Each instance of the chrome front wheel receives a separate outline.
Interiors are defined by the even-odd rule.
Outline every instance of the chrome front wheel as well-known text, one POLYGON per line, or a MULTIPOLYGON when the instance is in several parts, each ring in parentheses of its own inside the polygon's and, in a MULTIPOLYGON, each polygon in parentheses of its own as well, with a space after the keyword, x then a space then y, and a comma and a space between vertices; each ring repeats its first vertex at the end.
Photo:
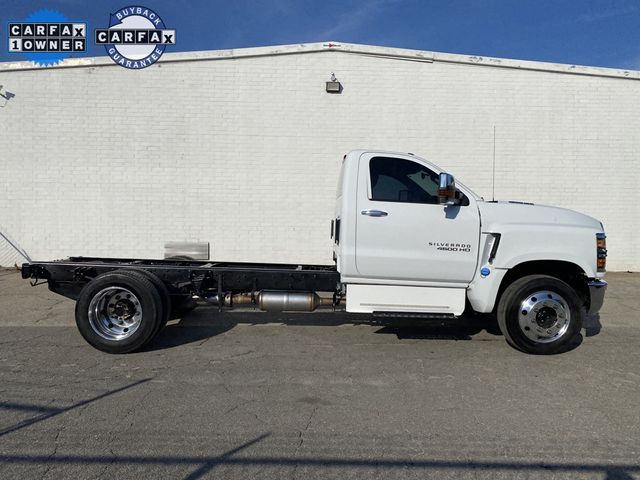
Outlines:
POLYGON ((518 318, 519 324, 524 335, 532 341, 540 343, 547 343, 552 342, 566 333, 571 320, 571 314, 567 302, 562 296, 555 292, 547 290, 542 290, 530 294, 521 302, 518 318))

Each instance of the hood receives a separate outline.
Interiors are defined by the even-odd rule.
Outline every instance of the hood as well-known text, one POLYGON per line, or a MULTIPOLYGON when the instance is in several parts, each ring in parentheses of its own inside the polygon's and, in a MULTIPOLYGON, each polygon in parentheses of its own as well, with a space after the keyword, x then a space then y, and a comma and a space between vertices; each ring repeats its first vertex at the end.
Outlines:
POLYGON ((560 261, 572 263, 577 266, 590 278, 594 278, 598 275, 597 268, 597 242, 596 234, 603 231, 602 224, 592 217, 567 209, 521 202, 491 202, 479 201, 478 206, 481 218, 481 231, 486 234, 500 234, 496 257, 492 264, 494 268, 508 269, 527 261, 560 261))
POLYGON ((479 201, 478 206, 480 212, 483 230, 499 225, 510 224, 557 226, 585 228, 597 231, 603 231, 602 223, 593 217, 568 209, 545 205, 513 201, 499 201, 495 202, 479 201))

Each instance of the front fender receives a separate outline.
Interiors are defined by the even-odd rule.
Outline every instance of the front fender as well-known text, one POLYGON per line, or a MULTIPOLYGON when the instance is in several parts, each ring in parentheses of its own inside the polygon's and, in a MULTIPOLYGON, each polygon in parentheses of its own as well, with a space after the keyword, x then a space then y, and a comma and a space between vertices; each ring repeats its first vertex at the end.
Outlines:
POLYGON ((558 225, 539 225, 531 226, 519 225, 517 230, 510 226, 506 226, 502 231, 498 230, 501 235, 500 242, 492 264, 494 268, 507 269, 513 268, 519 264, 532 261, 560 261, 572 263, 580 267, 588 278, 597 278, 597 266, 596 231, 591 228, 574 226, 566 227, 558 225))

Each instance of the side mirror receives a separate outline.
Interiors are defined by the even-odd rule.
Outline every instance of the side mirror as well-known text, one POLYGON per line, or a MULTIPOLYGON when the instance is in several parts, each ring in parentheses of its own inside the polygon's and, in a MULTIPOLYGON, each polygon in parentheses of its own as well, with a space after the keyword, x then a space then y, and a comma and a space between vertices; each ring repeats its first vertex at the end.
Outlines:
POLYGON ((455 196, 456 190, 454 177, 450 174, 444 172, 439 174, 439 182, 438 195, 440 204, 449 205, 455 205, 459 203, 455 196))

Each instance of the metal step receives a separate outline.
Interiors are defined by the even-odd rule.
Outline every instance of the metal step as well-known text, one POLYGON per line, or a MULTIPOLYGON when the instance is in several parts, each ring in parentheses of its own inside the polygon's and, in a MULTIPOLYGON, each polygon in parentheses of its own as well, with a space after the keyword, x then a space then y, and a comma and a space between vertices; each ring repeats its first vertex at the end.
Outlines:
POLYGON ((452 319, 459 318, 455 314, 440 313, 426 313, 418 312, 414 313, 402 312, 386 312, 374 311, 372 315, 375 317, 391 318, 411 318, 434 319, 452 319))

